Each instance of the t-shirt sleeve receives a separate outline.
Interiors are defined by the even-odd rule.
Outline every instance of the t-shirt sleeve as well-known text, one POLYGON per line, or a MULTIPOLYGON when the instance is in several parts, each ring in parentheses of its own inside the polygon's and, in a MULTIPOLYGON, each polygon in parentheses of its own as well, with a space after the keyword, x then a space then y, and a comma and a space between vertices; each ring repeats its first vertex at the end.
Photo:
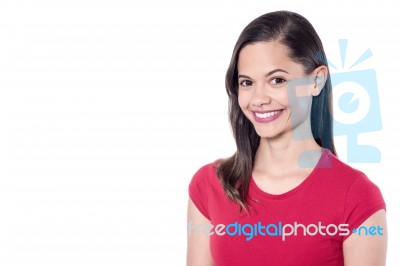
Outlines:
POLYGON ((380 189, 362 173, 352 182, 352 183, 348 191, 345 204, 343 224, 344 223, 349 225, 350 235, 345 236, 343 240, 347 239, 351 234, 352 230, 357 228, 374 213, 382 209, 386 211, 386 207, 385 202, 381 193, 380 189))
POLYGON ((202 167, 195 173, 190 182, 189 187, 189 195, 191 199, 194 204, 198 209, 206 218, 210 220, 208 208, 208 194, 210 183, 209 185, 210 179, 210 175, 211 163, 202 167))

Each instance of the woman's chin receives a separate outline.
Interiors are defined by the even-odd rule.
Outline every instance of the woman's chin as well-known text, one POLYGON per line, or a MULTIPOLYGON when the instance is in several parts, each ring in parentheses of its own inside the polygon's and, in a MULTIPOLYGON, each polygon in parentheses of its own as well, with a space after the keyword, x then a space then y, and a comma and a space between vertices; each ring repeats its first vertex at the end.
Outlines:
POLYGON ((259 137, 262 138, 266 138, 271 139, 276 138, 282 135, 283 132, 280 130, 273 130, 257 129, 256 127, 256 132, 259 137))

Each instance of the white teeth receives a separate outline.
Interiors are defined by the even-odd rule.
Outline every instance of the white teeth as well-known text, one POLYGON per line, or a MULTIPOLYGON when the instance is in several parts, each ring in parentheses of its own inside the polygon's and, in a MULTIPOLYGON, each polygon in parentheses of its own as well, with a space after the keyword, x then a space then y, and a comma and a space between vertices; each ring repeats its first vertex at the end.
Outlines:
POLYGON ((272 111, 274 112, 262 113, 255 113, 256 117, 261 118, 268 118, 273 116, 279 113, 281 111, 272 111))

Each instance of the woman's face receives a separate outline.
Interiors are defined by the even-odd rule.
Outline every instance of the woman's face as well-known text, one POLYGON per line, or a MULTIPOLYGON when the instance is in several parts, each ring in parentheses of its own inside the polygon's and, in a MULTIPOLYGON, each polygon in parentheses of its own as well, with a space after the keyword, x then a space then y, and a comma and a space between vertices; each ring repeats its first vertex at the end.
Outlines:
POLYGON ((293 61, 289 56, 288 48, 280 43, 272 42, 259 42, 247 45, 243 47, 239 55, 237 66, 238 72, 238 99, 240 107, 244 114, 253 124, 258 135, 265 138, 272 138, 289 132, 294 133, 294 131, 300 134, 298 137, 309 137, 308 135, 311 131, 310 118, 310 113, 313 94, 317 96, 319 92, 315 82, 316 69, 311 75, 305 75, 303 66, 293 61))

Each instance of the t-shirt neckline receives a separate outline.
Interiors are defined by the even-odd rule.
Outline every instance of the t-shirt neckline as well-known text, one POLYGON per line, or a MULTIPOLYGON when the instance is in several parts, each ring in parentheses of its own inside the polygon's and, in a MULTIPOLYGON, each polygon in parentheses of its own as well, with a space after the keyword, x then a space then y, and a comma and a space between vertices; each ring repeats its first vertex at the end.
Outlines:
POLYGON ((321 168, 326 168, 327 163, 328 164, 330 165, 329 160, 330 151, 326 148, 322 148, 321 150, 321 154, 316 165, 308 176, 298 185, 292 189, 286 192, 279 194, 271 194, 262 190, 255 182, 253 179, 253 176, 251 176, 250 183, 250 189, 252 189, 259 195, 265 198, 274 199, 283 199, 288 197, 294 194, 303 189, 314 180, 321 168))

